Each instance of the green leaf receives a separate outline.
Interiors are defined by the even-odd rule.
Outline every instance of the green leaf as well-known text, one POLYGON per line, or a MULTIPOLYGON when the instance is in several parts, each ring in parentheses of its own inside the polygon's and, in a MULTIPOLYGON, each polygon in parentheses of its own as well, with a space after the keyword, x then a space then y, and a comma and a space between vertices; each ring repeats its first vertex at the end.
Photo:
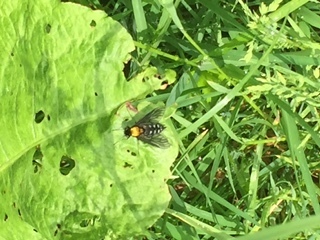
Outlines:
POLYGON ((133 99, 141 99, 161 86, 164 81, 170 83, 174 81, 175 75, 172 71, 165 72, 160 79, 155 68, 148 68, 127 82, 123 74, 123 63, 130 59, 129 53, 135 48, 130 36, 122 26, 108 17, 101 11, 94 11, 76 4, 42 0, 37 1, 23 0, 0 3, 0 21, 3 34, 0 40, 0 54, 2 61, 0 68, 0 124, 4 127, 0 128, 0 192, 1 196, 0 215, 4 218, 0 223, 1 237, 9 239, 101 239, 107 235, 117 239, 121 237, 141 234, 161 216, 168 204, 170 197, 165 180, 171 176, 169 169, 177 154, 177 147, 170 127, 166 128, 163 134, 167 137, 172 146, 165 150, 152 147, 124 137, 122 128, 123 123, 130 115, 127 109, 123 107, 124 103, 133 99))

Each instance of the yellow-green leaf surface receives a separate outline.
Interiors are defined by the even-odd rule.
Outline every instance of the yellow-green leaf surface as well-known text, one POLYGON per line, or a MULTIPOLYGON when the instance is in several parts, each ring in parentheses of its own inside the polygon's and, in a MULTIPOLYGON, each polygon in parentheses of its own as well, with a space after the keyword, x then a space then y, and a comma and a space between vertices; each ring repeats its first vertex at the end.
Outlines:
MULTIPOLYGON (((72 3, 61 3, 55 0, 15 0, 0 2, 0 54, 1 58, 0 75, 0 214, 0 239, 101 239, 108 235, 117 239, 127 236, 141 234, 162 215, 170 199, 165 181, 170 175, 169 169, 178 151, 170 126, 163 131, 172 146, 167 149, 158 149, 139 142, 135 138, 125 139, 123 132, 124 122, 133 115, 123 104, 133 99, 140 99, 155 90, 160 88, 163 80, 170 83, 174 80, 174 73, 167 71, 160 80, 155 68, 149 68, 127 82, 123 74, 124 62, 128 61, 134 46, 131 37, 121 25, 107 16, 104 12, 96 11, 72 3)), ((140 107, 143 115, 154 106, 140 107)), ((166 125, 162 118, 161 122, 166 125)))

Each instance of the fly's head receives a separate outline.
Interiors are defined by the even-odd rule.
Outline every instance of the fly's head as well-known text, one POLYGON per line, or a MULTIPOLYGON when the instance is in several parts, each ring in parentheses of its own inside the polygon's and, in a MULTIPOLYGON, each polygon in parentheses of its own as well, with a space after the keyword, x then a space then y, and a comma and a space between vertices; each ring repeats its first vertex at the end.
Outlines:
POLYGON ((124 130, 124 134, 128 139, 131 135, 131 128, 130 127, 126 127, 124 130))

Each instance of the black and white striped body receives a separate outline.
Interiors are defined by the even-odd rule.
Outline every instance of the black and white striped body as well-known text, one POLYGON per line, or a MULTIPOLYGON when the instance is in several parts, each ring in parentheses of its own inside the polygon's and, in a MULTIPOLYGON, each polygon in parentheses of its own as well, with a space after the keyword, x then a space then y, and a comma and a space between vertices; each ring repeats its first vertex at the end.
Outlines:
POLYGON ((142 124, 139 126, 138 127, 143 129, 143 133, 141 134, 143 134, 147 137, 151 137, 155 135, 160 134, 165 128, 162 124, 158 123, 150 123, 148 124, 142 124))

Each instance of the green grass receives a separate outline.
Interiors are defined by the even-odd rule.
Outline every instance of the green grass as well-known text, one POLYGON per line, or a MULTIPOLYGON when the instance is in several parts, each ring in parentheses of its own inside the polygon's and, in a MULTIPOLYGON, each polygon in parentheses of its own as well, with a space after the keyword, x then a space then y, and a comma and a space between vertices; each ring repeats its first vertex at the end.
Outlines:
POLYGON ((168 181, 172 197, 172 201, 165 214, 149 231, 148 239, 230 239, 237 236, 243 239, 314 239, 320 238, 319 175, 319 93, 319 50, 320 4, 307 1, 270 1, 265 4, 259 1, 204 1, 157 1, 151 2, 135 1, 133 8, 126 0, 109 3, 104 9, 125 25, 136 41, 135 62, 131 64, 131 71, 136 72, 138 67, 153 65, 160 70, 168 68, 175 70, 178 75, 177 83, 153 94, 147 100, 153 102, 161 101, 178 109, 171 119, 179 136, 180 154, 172 167, 174 178, 168 181))
POLYGON ((286 239, 320 239, 320 207, 319 203, 320 185, 320 140, 319 133, 320 81, 319 57, 320 51, 320 6, 317 2, 297 0, 287 1, 215 1, 211 0, 161 1, 97 1, 74 1, 103 11, 123 25, 134 39, 136 48, 128 65, 127 78, 131 79, 148 67, 155 66, 160 74, 169 69, 177 72, 177 81, 139 100, 155 103, 164 102, 173 112, 171 121, 178 139, 180 153, 172 167, 172 178, 167 180, 172 199, 164 215, 140 239, 286 239))

